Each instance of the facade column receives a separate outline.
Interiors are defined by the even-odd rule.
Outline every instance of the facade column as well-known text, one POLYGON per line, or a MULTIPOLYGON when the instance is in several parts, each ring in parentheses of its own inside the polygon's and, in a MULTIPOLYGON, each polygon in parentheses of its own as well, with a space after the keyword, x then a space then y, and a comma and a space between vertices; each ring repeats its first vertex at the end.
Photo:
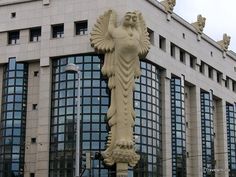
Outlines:
POLYGON ((187 142, 187 146, 190 146, 187 159, 187 163, 189 163, 189 169, 187 169, 187 176, 190 177, 197 177, 202 176, 203 172, 202 165, 202 146, 201 125, 201 109, 200 104, 201 106, 200 93, 200 88, 196 86, 192 86, 194 87, 189 87, 188 102, 186 100, 186 120, 188 120, 187 125, 188 123, 187 133, 188 131, 187 137, 188 135, 187 142))
POLYGON ((164 72, 163 72, 161 76, 161 80, 162 104, 162 147, 163 153, 162 151, 163 157, 163 177, 171 177, 172 175, 172 156, 171 129, 171 105, 170 100, 171 102, 170 93, 170 77, 168 77, 168 75, 166 71, 164 72))
POLYGON ((35 173, 36 158, 37 150, 37 144, 38 140, 36 139, 36 142, 32 142, 31 138, 35 138, 37 137, 37 130, 36 132, 38 125, 37 126, 38 120, 38 105, 37 107, 36 109, 33 109, 33 104, 38 104, 39 94, 39 76, 34 76, 34 72, 39 70, 39 62, 36 62, 29 64, 28 79, 28 84, 27 105, 26 129, 25 146, 25 160, 24 173, 24 177, 30 177, 30 173, 35 173))
POLYGON ((216 162, 215 166, 216 172, 215 171, 216 177, 223 177, 221 176, 228 177, 229 175, 227 168, 228 170, 228 156, 227 137, 227 131, 226 112, 226 101, 224 100, 215 100, 215 108, 214 113, 216 114, 212 116, 214 116, 215 124, 214 128, 215 130, 215 158, 216 162))
POLYGON ((51 30, 50 18, 47 16, 46 15, 43 19, 42 31, 41 34, 42 32, 40 47, 40 66, 48 66, 49 64, 50 49, 51 30))
POLYGON ((39 86, 40 84, 39 93, 40 94, 39 99, 38 120, 37 138, 38 142, 37 143, 37 158, 36 163, 37 161, 36 168, 36 177, 46 177, 48 176, 49 166, 49 155, 50 135, 50 117, 51 117, 50 113, 50 109, 51 105, 50 106, 51 94, 51 74, 50 67, 48 66, 46 67, 41 67, 40 70, 40 77, 39 86))

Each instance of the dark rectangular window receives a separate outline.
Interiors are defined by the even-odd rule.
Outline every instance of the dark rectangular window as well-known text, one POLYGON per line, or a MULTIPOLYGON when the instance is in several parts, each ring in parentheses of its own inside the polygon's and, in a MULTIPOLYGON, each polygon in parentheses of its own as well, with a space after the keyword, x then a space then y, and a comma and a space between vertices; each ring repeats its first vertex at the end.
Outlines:
POLYGON ((164 51, 166 51, 166 38, 163 37, 159 35, 159 48, 163 50, 164 51))
POLYGON ((53 25, 52 28, 52 38, 63 38, 64 36, 64 24, 56 24, 58 25, 53 25))
POLYGON ((86 19, 85 21, 81 21, 75 22, 75 34, 78 35, 84 35, 88 34, 88 22, 86 19))
POLYGON ((34 77, 37 77, 39 75, 39 71, 34 71, 34 77))
POLYGON ((37 110, 38 108, 38 104, 33 104, 32 107, 33 110, 37 110))
POLYGON ((191 55, 190 56, 190 67, 194 69, 195 69, 196 65, 197 59, 195 56, 191 55))
POLYGON ((228 88, 229 86, 229 78, 227 76, 225 82, 225 87, 228 88))
POLYGON ((30 177, 35 177, 35 173, 30 173, 30 177))
POLYGON ((235 88, 236 84, 235 86, 236 82, 234 80, 232 83, 232 90, 235 91, 235 88))
POLYGON ((8 44, 15 45, 15 44, 19 44, 20 35, 20 31, 18 30, 16 31, 12 31, 8 32, 8 44))
POLYGON ((212 79, 213 79, 213 68, 209 66, 208 67, 208 77, 212 79))
POLYGON ((205 73, 204 66, 204 62, 201 62, 200 68, 199 69, 200 73, 204 74, 205 73))
POLYGON ((171 56, 175 58, 175 48, 176 46, 172 43, 171 42, 170 49, 171 56))
POLYGON ((222 77, 222 73, 218 72, 217 73, 217 82, 220 83, 221 83, 222 77))
POLYGON ((11 18, 15 18, 16 16, 16 12, 12 12, 11 14, 11 18))
POLYGON ((38 28, 34 28, 30 29, 30 42, 37 42, 41 41, 41 27, 36 27, 38 28))
POLYGON ((183 63, 185 63, 185 51, 181 49, 180 50, 180 61, 183 63))
POLYGON ((34 137, 35 138, 31 138, 31 143, 36 143, 36 138, 34 137))
POLYGON ((153 46, 154 44, 154 31, 149 28, 147 28, 148 34, 149 34, 150 42, 153 46))

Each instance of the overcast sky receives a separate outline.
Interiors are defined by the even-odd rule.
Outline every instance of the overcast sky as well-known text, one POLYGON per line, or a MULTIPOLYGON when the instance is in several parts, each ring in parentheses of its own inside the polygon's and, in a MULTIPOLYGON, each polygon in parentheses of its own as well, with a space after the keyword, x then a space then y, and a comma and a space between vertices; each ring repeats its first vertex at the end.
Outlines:
POLYGON ((174 12, 190 23, 195 22, 197 18, 197 15, 202 14, 203 17, 206 17, 206 22, 204 30, 204 33, 214 40, 218 41, 223 39, 223 34, 226 33, 230 36, 231 36, 231 40, 229 48, 229 50, 234 50, 232 51, 236 52, 236 0, 176 0, 176 5, 174 8, 174 12))

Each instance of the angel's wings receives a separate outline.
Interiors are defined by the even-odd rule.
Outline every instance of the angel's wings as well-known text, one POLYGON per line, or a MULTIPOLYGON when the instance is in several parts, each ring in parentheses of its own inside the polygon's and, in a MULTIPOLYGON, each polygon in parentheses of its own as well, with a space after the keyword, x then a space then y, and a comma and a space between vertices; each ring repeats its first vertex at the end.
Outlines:
POLYGON ((110 11, 106 11, 103 15, 99 17, 96 24, 95 24, 93 29, 92 29, 90 41, 91 41, 91 46, 94 47, 97 52, 101 53, 105 53, 112 52, 114 49, 114 42, 110 34, 109 33, 109 28, 112 27, 116 27, 116 15, 114 11, 112 10, 108 10, 110 11))
POLYGON ((109 86, 110 88, 114 87, 112 76, 114 75, 114 64, 115 60, 114 55, 114 51, 115 45, 112 37, 110 33, 115 27, 116 29, 116 13, 112 10, 106 11, 103 15, 98 18, 97 22, 94 26, 93 31, 92 29, 90 41, 91 41, 91 46, 99 53, 103 53, 105 54, 104 63, 102 69, 102 73, 110 78, 109 81, 109 86))
MULTIPOLYGON (((111 34, 116 27, 116 13, 112 10, 110 10, 106 12, 101 16, 100 16, 91 33, 91 39, 90 37, 91 45, 97 52, 106 54, 105 55, 104 64, 102 68, 102 73, 110 78, 109 81, 109 88, 113 87, 114 83, 112 81, 112 77, 114 76, 115 60, 115 45, 113 37, 111 34)), ((139 54, 138 52, 139 57, 145 57, 150 47, 149 36, 143 17, 141 13, 137 11, 135 11, 135 12, 137 16, 137 26, 136 26, 139 33, 140 38, 139 39, 139 54)))
POLYGON ((140 36, 139 44, 140 46, 139 55, 141 58, 146 56, 150 48, 150 42, 149 33, 148 33, 146 25, 142 15, 141 12, 137 11, 134 12, 137 14, 138 19, 137 23, 137 28, 139 32, 140 36))

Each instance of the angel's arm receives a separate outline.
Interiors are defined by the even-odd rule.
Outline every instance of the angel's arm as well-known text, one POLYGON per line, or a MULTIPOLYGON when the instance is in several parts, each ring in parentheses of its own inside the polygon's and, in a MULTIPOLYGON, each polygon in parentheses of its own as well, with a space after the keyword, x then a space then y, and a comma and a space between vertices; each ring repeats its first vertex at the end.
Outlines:
POLYGON ((135 12, 138 18, 138 22, 137 29, 140 35, 139 44, 140 48, 139 52, 139 56, 142 58, 145 57, 148 52, 148 51, 150 47, 149 35, 147 31, 147 28, 142 15, 139 11, 137 11, 135 12))
POLYGON ((101 53, 103 53, 112 52, 114 49, 114 42, 110 32, 108 32, 110 27, 110 30, 112 30, 113 26, 115 27, 116 22, 115 15, 112 15, 116 13, 112 10, 110 10, 104 13, 105 14, 98 18, 97 22, 91 32, 91 36, 90 40, 91 42, 91 46, 95 48, 95 50, 101 53))
POLYGON ((116 21, 117 17, 116 13, 112 10, 110 10, 110 17, 108 27, 108 31, 110 35, 111 35, 114 30, 116 27, 116 21))

